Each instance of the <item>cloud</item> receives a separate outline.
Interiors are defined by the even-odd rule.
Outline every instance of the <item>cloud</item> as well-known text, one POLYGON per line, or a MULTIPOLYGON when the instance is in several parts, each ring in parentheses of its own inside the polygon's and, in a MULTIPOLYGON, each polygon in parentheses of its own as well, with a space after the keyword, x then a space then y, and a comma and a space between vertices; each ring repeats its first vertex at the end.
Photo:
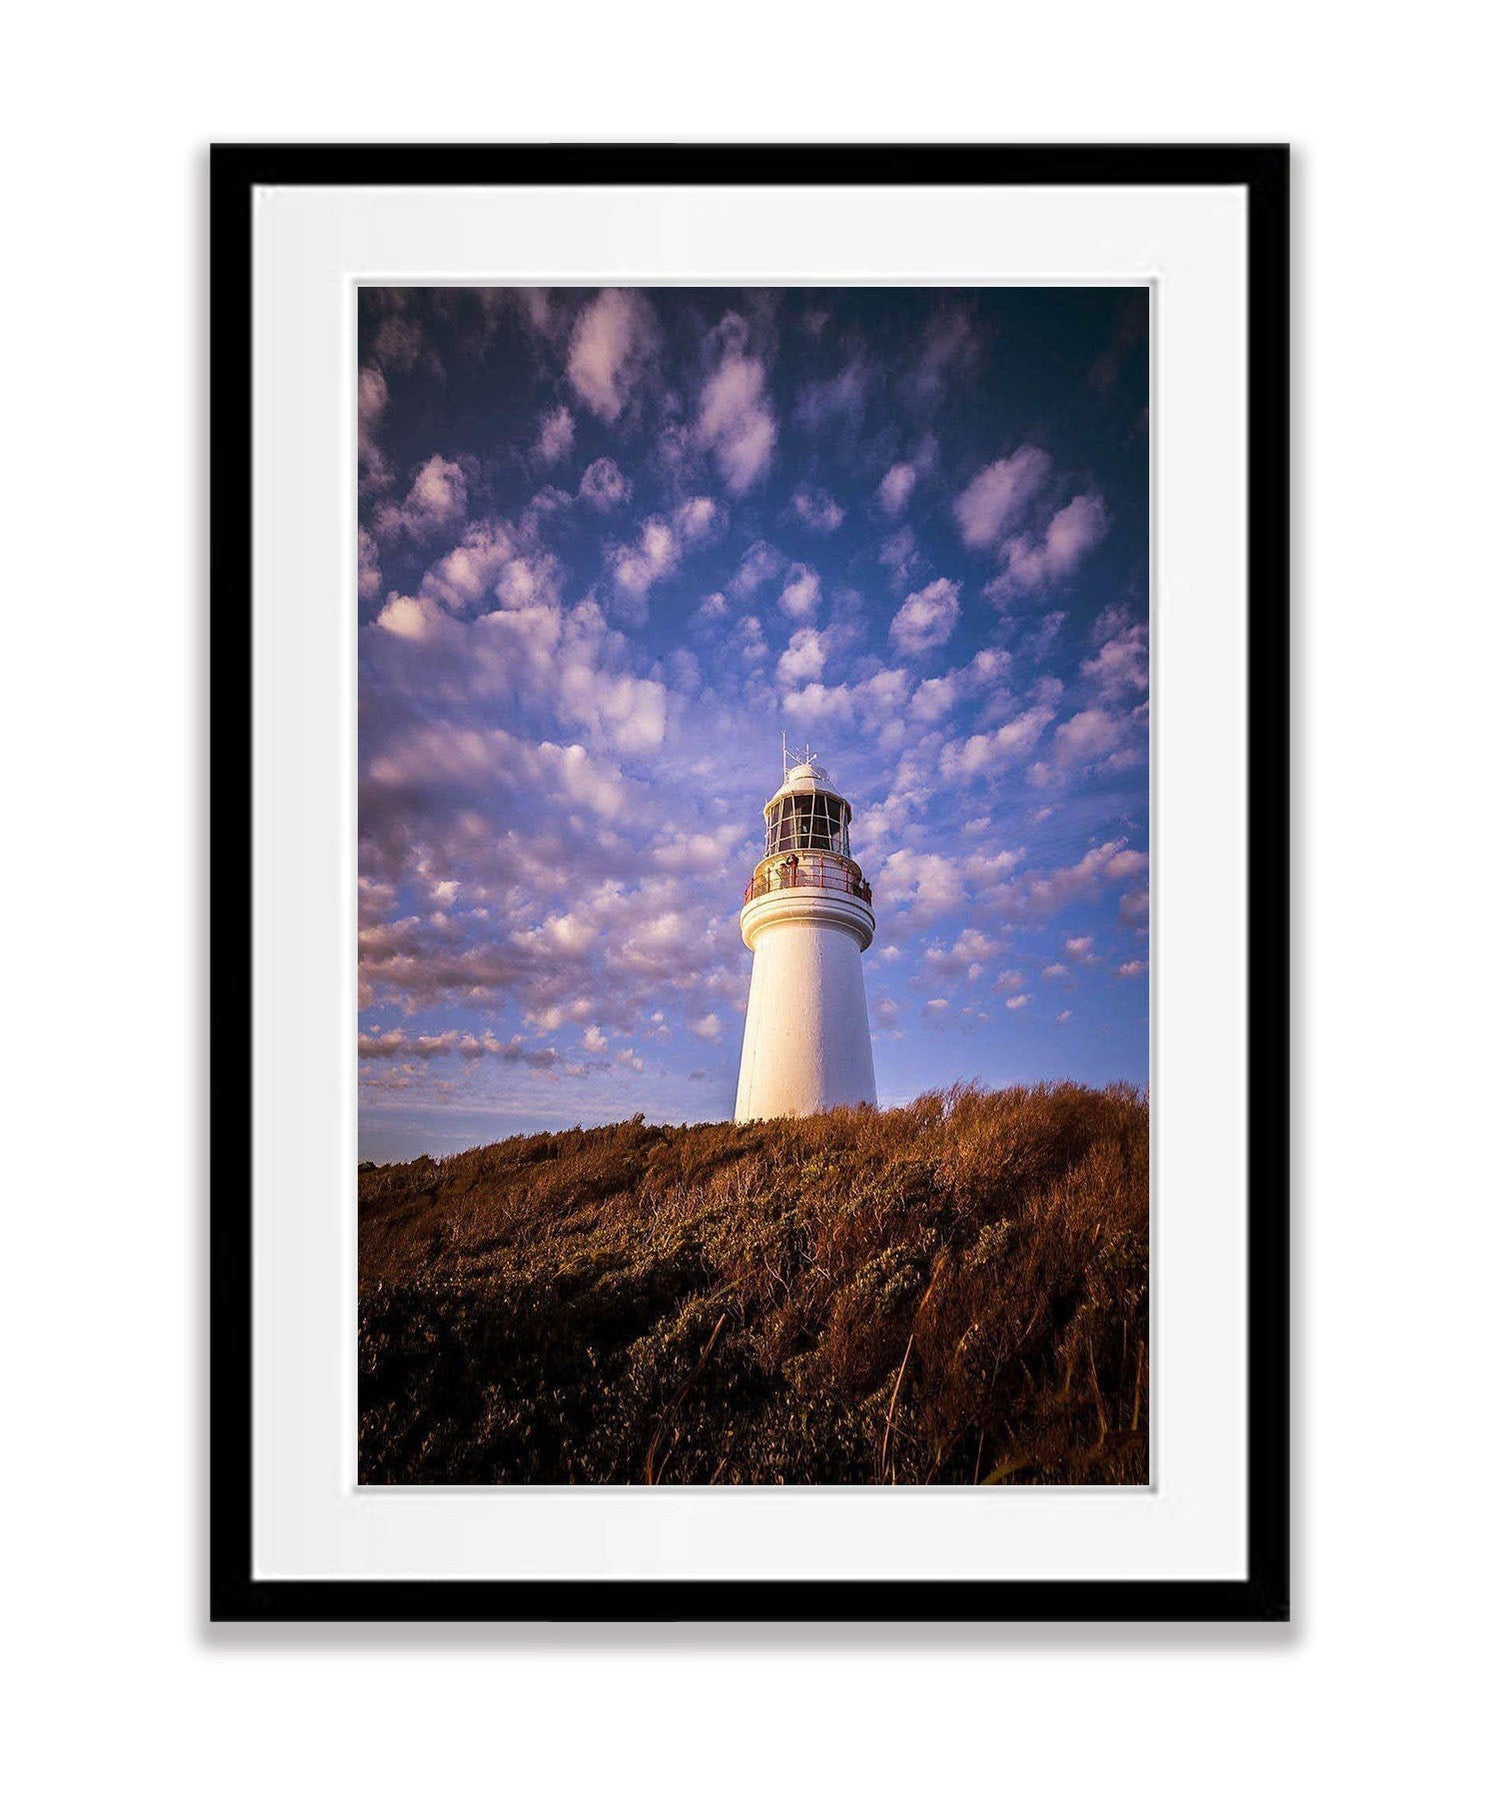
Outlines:
POLYGON ((460 524, 465 516, 468 500, 467 479, 462 466, 439 455, 432 455, 418 470, 403 501, 398 505, 387 502, 375 508, 374 530, 381 539, 409 538, 421 542, 460 524))
POLYGON ((916 916, 926 918, 961 907, 966 899, 960 868, 952 859, 938 853, 899 848, 886 857, 880 872, 881 892, 891 901, 908 903, 916 916))
POLYGON ((593 461, 583 473, 577 497, 601 511, 609 510, 628 501, 632 492, 632 485, 611 458, 605 457, 593 461))
POLYGON ((740 655, 745 662, 754 665, 766 659, 769 652, 760 619, 753 615, 747 615, 736 624, 728 639, 729 647, 740 655))
POLYGON ((454 1054, 469 1060, 492 1055, 508 1062, 523 1062, 535 1067, 551 1067, 558 1058, 554 1047, 524 1044, 518 1036, 502 1042, 491 1030, 479 1035, 452 1029, 439 1033, 410 1035, 400 1028, 382 1031, 377 1028, 358 1037, 358 1052, 361 1059, 370 1060, 412 1059, 426 1060, 454 1054))
POLYGON ((659 517, 645 519, 635 544, 616 546, 608 552, 608 561, 623 616, 632 623, 643 623, 646 616, 646 598, 652 586, 677 568, 680 553, 676 537, 667 523, 659 517))
POLYGON ((783 686, 794 686, 802 682, 814 680, 823 673, 827 653, 823 635, 813 628, 803 628, 793 632, 788 648, 781 656, 777 665, 777 677, 783 686))
POLYGON ((723 592, 713 592, 705 597, 692 616, 690 623, 693 627, 705 631, 726 619, 730 614, 731 608, 723 592))
POLYGON ((543 417, 537 439, 536 454, 543 463, 550 464, 559 461, 571 451, 574 439, 574 421, 572 413, 566 406, 559 406, 543 417))
POLYGON ((1025 444, 1010 457, 999 459, 980 470, 957 497, 953 509, 964 544, 971 548, 987 548, 996 545, 1011 526, 1018 523, 1051 474, 1051 459, 1044 450, 1025 444))
POLYGON ((739 598, 751 598, 759 587, 779 573, 785 561, 781 553, 764 540, 758 540, 745 551, 731 583, 732 590, 739 598))
POLYGON ((1130 960, 1120 965, 1116 971, 1116 976, 1123 979, 1136 978, 1145 974, 1148 969, 1148 962, 1141 960, 1130 960))
POLYGON ((440 369, 441 365, 429 347, 421 321, 407 314, 408 295, 400 290, 385 289, 382 293, 382 302, 391 309, 382 320, 375 335, 373 350, 375 361, 383 367, 405 373, 411 371, 425 356, 440 369))
POLYGON ((982 972, 984 964, 992 958, 999 948, 995 941, 974 927, 967 927, 959 933, 952 945, 945 947, 939 943, 929 945, 923 953, 921 968, 923 976, 976 979, 982 972))
POLYGON ((745 493, 768 474, 777 439, 777 425, 766 394, 766 372, 763 363, 730 346, 702 390, 697 425, 698 442, 713 453, 726 486, 735 494, 745 493))
POLYGON ((715 1042, 719 1040, 721 1033, 721 1022, 716 1014, 711 1013, 688 1021, 688 1029, 695 1035, 704 1041, 715 1042))
POLYGON ((680 503, 673 514, 673 522, 684 544, 694 545, 705 540, 722 527, 726 518, 726 510, 709 496, 693 496, 680 503))
MULTIPOLYGON (((1008 652, 992 649, 979 651, 966 667, 955 667, 943 675, 926 678, 919 683, 911 697, 908 716, 917 724, 937 723, 964 700, 977 695, 1000 678, 1008 668, 1011 660, 1008 652)), ((967 821, 964 830, 973 828, 972 821, 967 821)))
POLYGON ((980 359, 978 334, 967 312, 956 304, 942 308, 928 323, 923 331, 916 363, 901 385, 907 398, 918 409, 929 410, 941 402, 954 375, 975 370, 980 359))
POLYGON ((1073 499, 1050 519, 1043 537, 1022 535, 1011 538, 1003 547, 1005 567, 995 586, 995 597, 1002 598, 1012 590, 1029 591, 1067 579, 1108 531, 1108 516, 1102 500, 1094 494, 1082 494, 1073 499))
POLYGON ((882 542, 879 552, 879 562, 890 571, 892 583, 895 587, 908 583, 922 563, 914 532, 907 525, 882 542))
POLYGON ((948 779, 966 781, 1008 766, 1032 752, 1054 715, 1054 709, 1044 704, 1030 708, 991 733, 979 733, 945 744, 941 752, 939 765, 942 773, 948 779))
POLYGON ((800 393, 795 410, 797 422, 815 432, 833 421, 842 420, 855 427, 862 423, 869 380, 867 369, 856 358, 834 376, 811 384, 800 393))
POLYGON ((787 615, 795 619, 808 620, 816 614, 821 592, 819 577, 814 571, 802 564, 794 564, 788 572, 787 582, 779 598, 778 605, 787 615))
MULTIPOLYGON (((883 741, 892 730, 897 738, 904 732, 900 717, 910 694, 910 677, 904 669, 878 669, 859 683, 828 686, 817 680, 785 695, 781 704, 787 718, 805 726, 835 722, 878 733, 883 741)), ((869 807, 863 814, 866 839, 879 828, 880 810, 869 807)), ((781 664, 789 669, 782 682, 791 685, 798 676, 784 655, 781 664)), ((826 653, 828 632, 819 640, 819 652, 826 653)))
POLYGON ((541 549, 522 547, 519 535, 497 519, 476 519, 466 527, 458 544, 431 566, 421 580, 420 595, 456 613, 478 610, 493 600, 510 609, 521 609, 536 604, 555 605, 561 592, 562 572, 557 560, 541 549))
POLYGON ((373 534, 363 526, 358 528, 358 591, 360 600, 370 600, 378 595, 382 583, 378 546, 373 534))
POLYGON ((892 621, 889 634, 892 644, 903 654, 918 655, 939 647, 948 641, 958 621, 960 584, 941 577, 922 589, 907 596, 892 621))
POLYGON ((359 369, 357 394, 359 481, 361 493, 384 491, 393 479, 393 474, 376 438, 377 429, 387 408, 389 396, 387 383, 380 368, 365 365, 359 369))
MULTIPOLYGON (((786 694, 782 702, 784 712, 789 719, 804 726, 832 722, 851 724, 855 716, 852 690, 846 686, 828 686, 814 680, 807 685, 786 694)), ((787 659, 784 655, 780 661, 784 665, 787 659)))
POLYGON ((798 487, 792 498, 793 509, 800 520, 811 530, 825 534, 835 531, 842 525, 845 515, 844 510, 825 490, 798 487))
POLYGON ((893 517, 900 513, 915 486, 918 472, 910 462, 896 462, 887 472, 880 483, 878 494, 881 506, 887 515, 893 517))
POLYGON ((1004 916, 1049 916, 1067 906, 1092 900, 1105 880, 1126 879, 1149 859, 1141 852, 1128 851, 1122 838, 1098 845, 1086 852, 1078 862, 1014 880, 994 895, 1004 916))
POLYGON ((1018 1010, 1028 1006, 1032 1003, 1032 995, 1023 992, 1007 998, 1005 1003, 1008 1010, 1018 1010))
POLYGON ((1052 753, 1055 764, 1064 768, 1098 763, 1114 755, 1126 739, 1131 723, 1129 716, 1111 713, 1097 708, 1088 708, 1074 715, 1058 727, 1053 740, 1052 753))
POLYGON ((1149 888, 1142 887, 1125 893, 1119 901, 1119 919, 1121 923, 1139 929, 1148 928, 1150 912, 1149 888))
POLYGON ((423 641, 430 635, 437 618, 436 608, 429 601, 393 593, 375 620, 377 627, 398 637, 411 641, 423 641))
POLYGON ((1130 623, 1120 608, 1112 608, 1101 616, 1095 628, 1095 637, 1098 642, 1097 654, 1082 664, 1082 676, 1096 684, 1103 699, 1109 701, 1130 699, 1147 691, 1149 676, 1148 628, 1141 622, 1130 623))
POLYGON ((569 381, 581 401, 599 417, 610 424, 617 420, 642 376, 657 338, 654 314, 644 297, 633 290, 607 289, 580 312, 570 342, 567 369, 569 381))

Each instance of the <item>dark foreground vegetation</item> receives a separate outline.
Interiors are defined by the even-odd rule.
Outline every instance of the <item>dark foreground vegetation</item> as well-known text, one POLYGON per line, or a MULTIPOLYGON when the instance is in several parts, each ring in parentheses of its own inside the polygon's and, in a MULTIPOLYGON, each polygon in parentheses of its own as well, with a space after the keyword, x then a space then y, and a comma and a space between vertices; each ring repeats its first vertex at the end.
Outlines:
POLYGON ((511 1139, 443 1159, 360 1170, 360 1470, 364 1482, 1121 1483, 1148 1479, 1148 1104, 1131 1089, 1059 1085, 988 1093, 962 1087, 883 1114, 863 1110, 752 1125, 652 1126, 640 1122, 511 1139))

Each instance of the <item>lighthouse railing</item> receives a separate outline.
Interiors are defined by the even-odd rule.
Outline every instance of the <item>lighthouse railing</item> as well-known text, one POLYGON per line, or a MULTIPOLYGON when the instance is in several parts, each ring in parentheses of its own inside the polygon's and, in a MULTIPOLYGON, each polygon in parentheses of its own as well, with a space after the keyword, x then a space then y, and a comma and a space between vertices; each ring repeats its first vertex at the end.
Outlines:
POLYGON ((795 864, 783 861, 753 877, 744 890, 744 905, 767 894, 799 888, 815 888, 850 894, 868 904, 872 904, 872 888, 857 869, 841 863, 799 858, 795 864))

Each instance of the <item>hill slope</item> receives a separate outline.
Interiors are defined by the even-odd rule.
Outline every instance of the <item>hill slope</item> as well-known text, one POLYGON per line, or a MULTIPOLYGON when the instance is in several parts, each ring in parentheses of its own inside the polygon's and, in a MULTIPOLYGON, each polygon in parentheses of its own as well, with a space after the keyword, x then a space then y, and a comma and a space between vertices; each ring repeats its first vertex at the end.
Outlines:
POLYGON ((640 1121, 508 1140, 443 1159, 360 1171, 360 1471, 364 1482, 1140 1482, 1148 1478, 1148 1105, 1133 1089, 1060 1085, 989 1093, 963 1088, 887 1112, 852 1111, 751 1125, 647 1126, 640 1121))

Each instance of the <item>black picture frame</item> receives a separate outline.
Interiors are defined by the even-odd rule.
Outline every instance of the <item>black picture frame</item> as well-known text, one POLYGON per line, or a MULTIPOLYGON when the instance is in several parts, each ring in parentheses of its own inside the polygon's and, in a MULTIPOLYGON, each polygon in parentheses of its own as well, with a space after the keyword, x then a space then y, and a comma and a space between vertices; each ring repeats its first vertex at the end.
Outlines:
POLYGON ((212 1621, 870 1621, 1278 1621, 1290 1618, 1289 1299, 1289 150, 1285 145, 731 146, 280 145, 216 145, 211 152, 211 909, 209 1606, 212 1621), (1248 713, 1248 1405, 1247 1576, 1242 1580, 703 1581, 258 1580, 251 1561, 251 1053, 243 1007, 250 928, 251 559, 251 215, 254 190, 271 185, 687 184, 1230 185, 1246 192, 1248 239, 1248 677, 1254 702, 1248 713))

